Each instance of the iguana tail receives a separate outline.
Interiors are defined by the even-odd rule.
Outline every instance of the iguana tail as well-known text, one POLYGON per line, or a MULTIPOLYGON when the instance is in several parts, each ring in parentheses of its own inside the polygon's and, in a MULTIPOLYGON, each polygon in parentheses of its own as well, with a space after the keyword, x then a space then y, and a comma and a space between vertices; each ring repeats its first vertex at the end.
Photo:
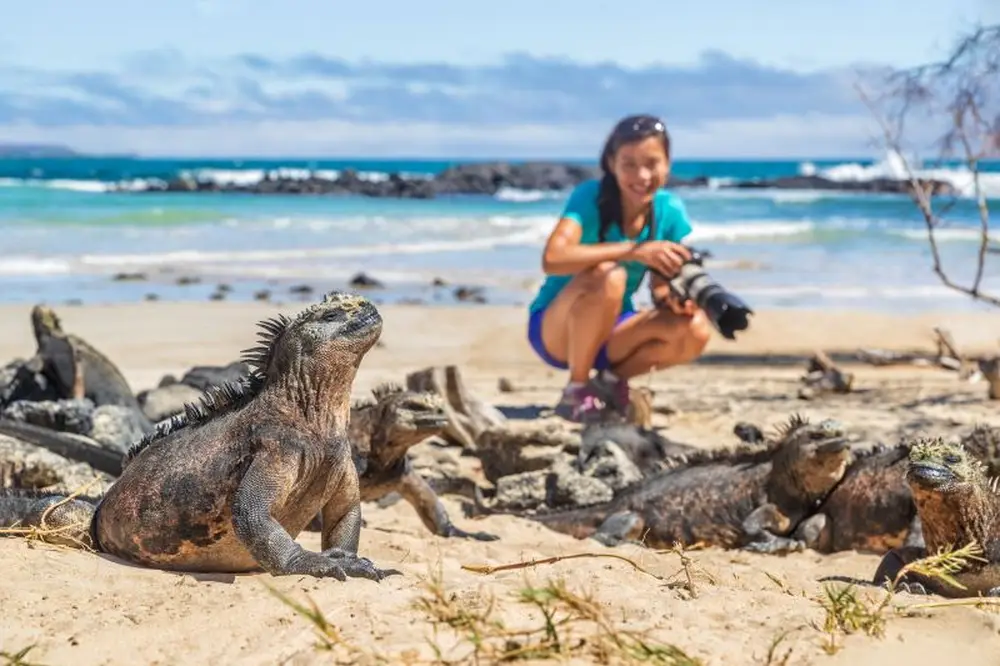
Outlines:
POLYGON ((473 508, 466 510, 466 517, 490 515, 508 515, 521 517, 544 525, 554 531, 570 535, 580 539, 593 536, 609 517, 620 512, 614 500, 594 505, 535 513, 520 512, 509 509, 496 509, 489 505, 480 488, 476 485, 473 489, 473 508))
POLYGON ((88 549, 93 547, 90 533, 91 525, 99 498, 78 496, 71 499, 67 496, 26 489, 1 489, 0 494, 0 535, 11 535, 37 536, 40 540, 50 543, 88 549))

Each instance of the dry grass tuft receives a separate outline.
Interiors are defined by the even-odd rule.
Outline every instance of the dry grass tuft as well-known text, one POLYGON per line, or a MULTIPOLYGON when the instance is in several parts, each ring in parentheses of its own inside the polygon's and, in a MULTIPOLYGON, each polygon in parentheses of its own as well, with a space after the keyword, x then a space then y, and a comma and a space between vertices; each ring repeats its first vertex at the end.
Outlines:
POLYGON ((424 660, 413 650, 398 654, 386 655, 358 647, 346 640, 335 626, 331 625, 311 600, 305 605, 297 603, 268 586, 273 594, 312 623, 319 638, 316 648, 337 653, 338 663, 446 664, 450 665, 579 659, 613 666, 643 664, 670 666, 700 666, 702 662, 673 645, 656 642, 647 632, 627 629, 615 624, 592 594, 573 591, 562 579, 550 580, 539 586, 527 583, 510 599, 518 610, 516 627, 503 620, 501 605, 493 594, 478 594, 469 599, 448 590, 443 583, 441 572, 437 571, 423 579, 422 592, 411 604, 431 630, 427 640, 432 657, 424 660))
POLYGON ((20 527, 16 525, 5 528, 0 528, 0 536, 22 536, 30 544, 44 543, 57 548, 64 548, 74 550, 84 550, 93 552, 92 546, 87 542, 80 539, 77 535, 86 534, 90 524, 83 522, 78 522, 55 527, 47 526, 47 520, 53 511, 82 495, 94 484, 101 480, 96 475, 91 481, 76 489, 59 501, 46 508, 41 517, 41 525, 35 525, 20 527))
POLYGON ((37 646, 33 644, 13 653, 0 650, 0 662, 6 666, 42 666, 40 663, 28 661, 26 659, 28 653, 37 646))
POLYGON ((980 546, 974 542, 958 549, 944 549, 939 552, 904 565, 884 591, 880 599, 873 599, 867 595, 863 598, 858 596, 854 585, 836 587, 831 585, 824 586, 825 597, 817 600, 826 613, 821 627, 816 626, 826 635, 822 648, 831 655, 842 648, 837 642, 839 636, 861 632, 869 636, 880 638, 884 637, 888 611, 898 616, 913 616, 917 610, 961 605, 981 607, 1000 604, 1000 599, 975 597, 911 604, 894 604, 895 596, 904 577, 910 573, 942 581, 960 589, 967 589, 953 577, 974 561, 986 562, 981 556, 983 552, 980 546))

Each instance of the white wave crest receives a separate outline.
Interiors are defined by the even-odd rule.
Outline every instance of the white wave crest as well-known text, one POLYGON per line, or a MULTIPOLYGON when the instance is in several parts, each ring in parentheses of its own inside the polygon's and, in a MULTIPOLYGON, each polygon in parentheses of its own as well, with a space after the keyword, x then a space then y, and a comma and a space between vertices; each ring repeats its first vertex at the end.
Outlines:
POLYGON ((40 187, 44 188, 66 190, 84 193, 105 193, 112 187, 111 183, 93 180, 47 179, 32 179, 0 178, 0 187, 40 187))
MULTIPOLYGON (((947 229, 934 229, 934 237, 937 242, 979 242, 981 238, 981 230, 977 228, 947 228, 947 229)), ((892 235, 916 241, 926 241, 928 237, 927 231, 923 229, 900 229, 888 231, 892 235)), ((992 231, 988 235, 989 240, 996 242, 1000 239, 1000 232, 992 231)))
POLYGON ((505 187, 500 189, 495 193, 494 198, 501 201, 524 203, 546 200, 554 200, 561 199, 567 196, 569 191, 552 191, 530 190, 523 190, 505 187))
POLYGON ((0 259, 0 275, 51 275, 68 274, 73 271, 71 260, 25 256, 11 256, 0 259))
MULTIPOLYGON (((882 160, 871 165, 852 163, 839 164, 825 169, 817 169, 812 162, 803 162, 798 169, 801 175, 816 175, 838 182, 864 182, 882 178, 899 180, 908 178, 910 171, 916 178, 936 180, 949 183, 960 196, 970 198, 975 197, 974 172, 966 167, 946 168, 923 168, 920 160, 902 155, 895 151, 888 151, 882 160)), ((1000 198, 1000 173, 980 171, 979 176, 981 191, 986 198, 1000 198)))
POLYGON ((740 294, 748 298, 758 297, 783 299, 800 298, 814 298, 818 300, 856 301, 881 300, 936 300, 944 298, 967 299, 966 295, 941 285, 891 285, 879 287, 842 285, 815 285, 802 284, 794 286, 741 286, 740 294))
POLYGON ((358 257, 376 255, 405 254, 425 254, 439 252, 456 252, 487 249, 503 246, 537 244, 538 236, 533 229, 503 237, 470 239, 466 240, 416 243, 391 243, 372 245, 318 248, 301 248, 282 250, 217 251, 189 250, 162 253, 124 254, 91 254, 79 256, 78 265, 96 267, 180 264, 195 264, 213 262, 255 262, 288 261, 308 259, 358 257))
POLYGON ((727 240, 731 241, 740 240, 764 239, 805 235, 812 233, 816 228, 815 223, 803 221, 761 221, 750 223, 728 224, 694 223, 692 232, 686 240, 694 242, 702 242, 712 240, 727 240))

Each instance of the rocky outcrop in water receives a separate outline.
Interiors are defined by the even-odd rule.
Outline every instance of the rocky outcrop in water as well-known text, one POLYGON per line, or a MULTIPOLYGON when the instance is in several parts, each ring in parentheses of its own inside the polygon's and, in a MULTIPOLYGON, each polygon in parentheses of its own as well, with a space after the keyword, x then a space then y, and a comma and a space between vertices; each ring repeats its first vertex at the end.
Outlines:
MULTIPOLYGON (((456 165, 431 176, 412 176, 394 173, 381 177, 366 177, 353 170, 345 170, 338 173, 336 178, 308 177, 286 177, 269 174, 260 181, 231 183, 185 176, 149 183, 139 192, 227 192, 257 194, 333 195, 344 194, 377 197, 428 199, 441 195, 494 195, 503 190, 558 192, 566 191, 582 181, 601 176, 598 168, 577 164, 549 162, 486 162, 456 165)), ((876 193, 907 193, 912 189, 908 180, 886 178, 852 181, 838 181, 814 175, 794 176, 731 182, 718 185, 720 189, 745 189, 822 190, 876 193)), ((709 177, 697 177, 690 179, 672 178, 670 187, 709 187, 709 177)), ((921 181, 934 195, 954 195, 951 185, 942 181, 921 181)), ((111 191, 130 189, 124 185, 111 191)))

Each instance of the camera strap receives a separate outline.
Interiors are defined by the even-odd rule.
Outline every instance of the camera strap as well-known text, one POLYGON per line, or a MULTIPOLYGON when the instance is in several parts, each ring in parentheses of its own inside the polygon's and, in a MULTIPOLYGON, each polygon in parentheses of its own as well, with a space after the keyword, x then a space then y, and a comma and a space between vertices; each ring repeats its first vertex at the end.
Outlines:
MULTIPOLYGON (((658 241, 658 222, 654 205, 655 197, 651 204, 647 226, 649 231, 647 238, 643 242, 658 241)), ((652 275, 656 275, 665 280, 669 279, 651 267, 646 267, 650 275, 650 280, 649 284, 650 296, 654 307, 662 307, 665 299, 657 299, 653 291, 652 275)))

